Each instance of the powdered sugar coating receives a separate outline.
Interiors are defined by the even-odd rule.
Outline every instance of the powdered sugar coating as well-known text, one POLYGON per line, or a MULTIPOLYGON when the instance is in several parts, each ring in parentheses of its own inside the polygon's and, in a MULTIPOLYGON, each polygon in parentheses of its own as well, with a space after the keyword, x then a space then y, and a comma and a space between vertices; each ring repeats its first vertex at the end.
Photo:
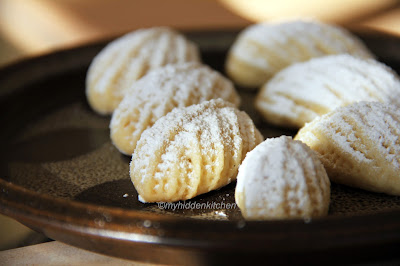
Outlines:
POLYGON ((219 99, 204 102, 200 104, 175 109, 155 122, 153 126, 143 132, 132 157, 130 168, 130 175, 133 183, 140 196, 140 200, 148 202, 185 200, 221 187, 236 179, 237 170, 246 153, 252 149, 263 140, 261 135, 247 114, 240 111, 231 104, 219 99))
POLYGON ((292 140, 291 137, 281 136, 282 137, 267 139, 247 154, 239 169, 235 194, 235 199, 244 217, 249 220, 261 220, 291 218, 308 218, 322 216, 326 215, 329 209, 330 195, 330 182, 325 170, 316 153, 307 146, 301 142, 292 140))
POLYGON ((331 180, 340 183, 361 188, 372 191, 396 195, 400 195, 400 179, 398 174, 400 170, 400 109, 395 106, 378 102, 360 102, 345 107, 339 108, 314 120, 299 131, 295 139, 302 141, 318 152, 331 180))
POLYGON ((375 101, 384 102, 400 106, 400 80, 396 73, 384 64, 372 59, 366 60, 343 54, 315 58, 305 62, 294 64, 277 73, 273 78, 262 87, 256 98, 255 107, 262 115, 265 120, 271 123, 282 126, 301 127, 306 123, 321 115, 331 111, 340 106, 345 106, 358 101, 375 101))
POLYGON ((188 62, 200 62, 200 55, 196 45, 177 32, 167 27, 153 27, 155 28, 140 29, 127 34, 109 43, 93 60, 88 71, 86 81, 86 93, 89 104, 95 111, 101 114, 111 114, 122 99, 126 89, 130 87, 133 82, 146 74, 148 70, 168 64, 188 62))
POLYGON ((212 99, 219 98, 231 102, 237 107, 240 105, 240 98, 231 82, 219 73, 204 65, 193 63, 186 63, 170 65, 149 71, 146 75, 136 82, 135 81, 124 98, 114 112, 110 123, 111 137, 113 143, 122 153, 131 155, 143 131, 153 125, 158 119, 166 114, 176 107, 183 107, 188 106, 212 99))
POLYGON ((345 29, 335 26, 312 20, 290 20, 271 23, 261 23, 252 25, 246 28, 238 37, 229 52, 226 64, 227 73, 236 83, 244 87, 255 89, 262 85, 278 71, 296 62, 301 62, 306 61, 312 58, 333 54, 339 54, 346 53, 365 58, 373 58, 372 54, 360 40, 345 29))

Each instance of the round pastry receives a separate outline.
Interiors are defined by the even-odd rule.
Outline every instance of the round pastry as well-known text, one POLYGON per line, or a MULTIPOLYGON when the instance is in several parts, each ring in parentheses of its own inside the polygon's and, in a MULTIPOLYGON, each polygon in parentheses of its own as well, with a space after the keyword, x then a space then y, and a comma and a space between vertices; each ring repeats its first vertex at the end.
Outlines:
POLYGON ((330 113, 317 118, 300 130, 295 138, 305 143, 318 153, 321 161, 324 165, 330 179, 335 182, 376 192, 381 192, 393 195, 400 195, 400 108, 378 102, 360 102, 348 106, 339 108, 330 113))
POLYGON ((125 35, 115 40, 106 46, 93 60, 88 70, 86 81, 86 95, 90 106, 97 112, 101 114, 111 114, 123 98, 125 90, 136 80, 146 74, 148 70, 168 64, 188 62, 194 61, 199 62, 200 58, 198 49, 193 43, 189 41, 182 35, 168 28, 162 27, 156 27, 157 28, 140 29, 125 35))
POLYGON ((197 63, 184 63, 182 64, 168 65, 151 71, 139 80, 133 84, 120 104, 114 111, 110 124, 110 133, 113 144, 124 154, 131 155, 143 131, 154 124, 156 120, 165 115, 176 107, 183 107, 188 106, 212 99, 219 98, 230 102, 237 106, 240 104, 240 97, 236 92, 232 82, 224 77, 219 73, 204 65, 197 63))
POLYGON ((139 195, 139 200, 143 202, 169 202, 190 199, 198 195, 224 186, 236 179, 237 172, 239 165, 247 153, 264 139, 248 115, 244 112, 240 111, 231 104, 220 99, 214 99, 195 105, 175 109, 156 121, 154 125, 143 132, 132 157, 130 168, 131 179, 139 195))
POLYGON ((295 141, 290 137, 282 136, 278 138, 271 138, 264 141, 247 154, 239 169, 235 194, 235 200, 243 216, 247 220, 266 220, 290 218, 303 218, 305 219, 327 215, 330 201, 330 182, 325 170, 316 153, 307 146, 299 141, 295 141))
POLYGON ((345 29, 315 21, 309 20, 292 20, 283 22, 254 24, 245 29, 238 37, 229 51, 226 63, 226 71, 229 77, 236 83, 244 88, 253 89, 257 89, 273 76, 277 72, 293 63, 305 61, 315 57, 326 56, 324 55, 347 53, 362 57, 368 58, 373 57, 371 53, 361 41, 345 29))
POLYGON ((281 126, 299 128, 316 117, 326 113, 340 106, 345 106, 358 101, 375 101, 384 102, 400 106, 400 80, 396 73, 384 64, 372 59, 366 60, 343 54, 344 55, 334 55, 311 59, 306 62, 294 64, 282 70, 263 86, 257 95, 255 103, 256 108, 267 122, 281 126))

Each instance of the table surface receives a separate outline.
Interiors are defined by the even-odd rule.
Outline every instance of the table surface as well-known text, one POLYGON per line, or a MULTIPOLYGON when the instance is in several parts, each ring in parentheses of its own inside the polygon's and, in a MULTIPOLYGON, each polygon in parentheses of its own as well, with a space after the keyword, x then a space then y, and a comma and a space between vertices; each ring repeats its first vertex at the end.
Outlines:
POLYGON ((111 264, 116 265, 150 265, 152 264, 134 262, 127 260, 112 257, 99 254, 81 249, 56 241, 43 243, 4 251, 0 251, 0 262, 4 265, 107 265, 111 264))

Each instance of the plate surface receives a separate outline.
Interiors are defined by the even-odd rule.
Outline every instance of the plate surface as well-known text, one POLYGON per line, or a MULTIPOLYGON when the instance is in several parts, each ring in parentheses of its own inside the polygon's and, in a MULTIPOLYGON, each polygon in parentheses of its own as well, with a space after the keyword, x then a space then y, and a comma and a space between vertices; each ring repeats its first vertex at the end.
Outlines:
MULTIPOLYGON (((0 108, 2 129, 0 133, 0 212, 10 216, 51 238, 86 249, 119 257, 143 261, 178 264, 231 263, 256 261, 260 259, 282 263, 301 262, 357 262, 369 260, 391 261, 399 258, 400 238, 400 197, 388 196, 333 184, 330 209, 328 217, 306 221, 300 220, 261 222, 245 222, 234 202, 235 182, 223 188, 174 205, 144 204, 137 201, 137 194, 129 178, 129 157, 121 155, 111 144, 108 126, 110 118, 97 115, 87 105, 85 97, 85 77, 88 66, 92 59, 107 42, 103 42, 31 59, 0 70, 0 108)), ((226 53, 238 32, 195 32, 185 34, 200 46, 205 63, 222 72, 226 53)), ((400 40, 394 37, 375 33, 357 33, 381 60, 400 73, 400 40)), ((270 126, 262 122, 252 107, 253 93, 239 90, 244 104, 242 108, 250 114, 265 137, 293 135, 297 132, 270 126)))

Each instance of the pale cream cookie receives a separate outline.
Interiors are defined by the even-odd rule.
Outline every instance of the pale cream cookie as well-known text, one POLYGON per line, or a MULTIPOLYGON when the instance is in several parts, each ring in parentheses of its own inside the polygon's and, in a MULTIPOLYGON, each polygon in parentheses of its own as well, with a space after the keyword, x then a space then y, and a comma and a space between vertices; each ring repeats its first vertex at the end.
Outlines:
POLYGON ((397 74, 387 66, 373 59, 366 60, 343 54, 315 58, 305 62, 294 64, 282 70, 263 86, 256 97, 255 106, 265 121, 279 126, 299 128, 319 116, 331 111, 340 106, 345 106, 358 101, 375 101, 384 102, 400 106, 400 80, 397 74))
POLYGON ((262 136, 246 113, 238 110, 234 105, 220 99, 215 99, 198 104, 175 109, 156 121, 154 125, 143 132, 132 157, 130 168, 130 176, 142 202, 169 202, 190 199, 198 195, 224 186, 236 179, 238 168, 247 153, 263 140, 262 136))
POLYGON ((120 152, 131 156, 143 131, 151 126, 160 118, 176 107, 183 107, 209 100, 219 98, 231 102, 237 107, 240 105, 240 97, 236 92, 232 82, 219 73, 206 66, 199 63, 184 63, 180 64, 169 65, 150 71, 143 77, 133 84, 122 101, 113 113, 110 125, 110 133, 112 142, 120 152))
POLYGON ((378 102, 360 102, 348 106, 339 108, 308 123, 298 133, 295 139, 302 141, 316 151, 325 167, 330 179, 335 182, 376 192, 381 192, 393 195, 400 195, 400 108, 378 102))
POLYGON ((257 89, 262 85, 280 70, 296 62, 300 62, 308 60, 312 58, 333 54, 349 53, 360 57, 369 58, 373 57, 371 53, 361 41, 355 36, 346 30, 337 26, 327 24, 311 20, 290 20, 286 21, 254 24, 248 27, 240 33, 228 53, 226 64, 226 71, 229 77, 237 84, 248 89, 257 89))
POLYGON ((278 138, 271 138, 264 141, 247 154, 239 169, 235 194, 235 200, 243 216, 247 220, 264 220, 301 218, 306 219, 323 216, 327 215, 330 201, 330 182, 323 165, 320 161, 317 154, 306 145, 299 141, 295 141, 290 137, 282 136, 278 138))
POLYGON ((143 76, 151 69, 169 64, 195 61, 200 63, 200 56, 199 51, 196 45, 188 40, 181 34, 169 28, 163 27, 153 27, 155 28, 140 29, 125 35, 109 43, 93 60, 88 70, 86 81, 86 94, 89 105, 97 112, 101 114, 111 114, 123 98, 126 89, 130 87, 132 83, 143 76))

